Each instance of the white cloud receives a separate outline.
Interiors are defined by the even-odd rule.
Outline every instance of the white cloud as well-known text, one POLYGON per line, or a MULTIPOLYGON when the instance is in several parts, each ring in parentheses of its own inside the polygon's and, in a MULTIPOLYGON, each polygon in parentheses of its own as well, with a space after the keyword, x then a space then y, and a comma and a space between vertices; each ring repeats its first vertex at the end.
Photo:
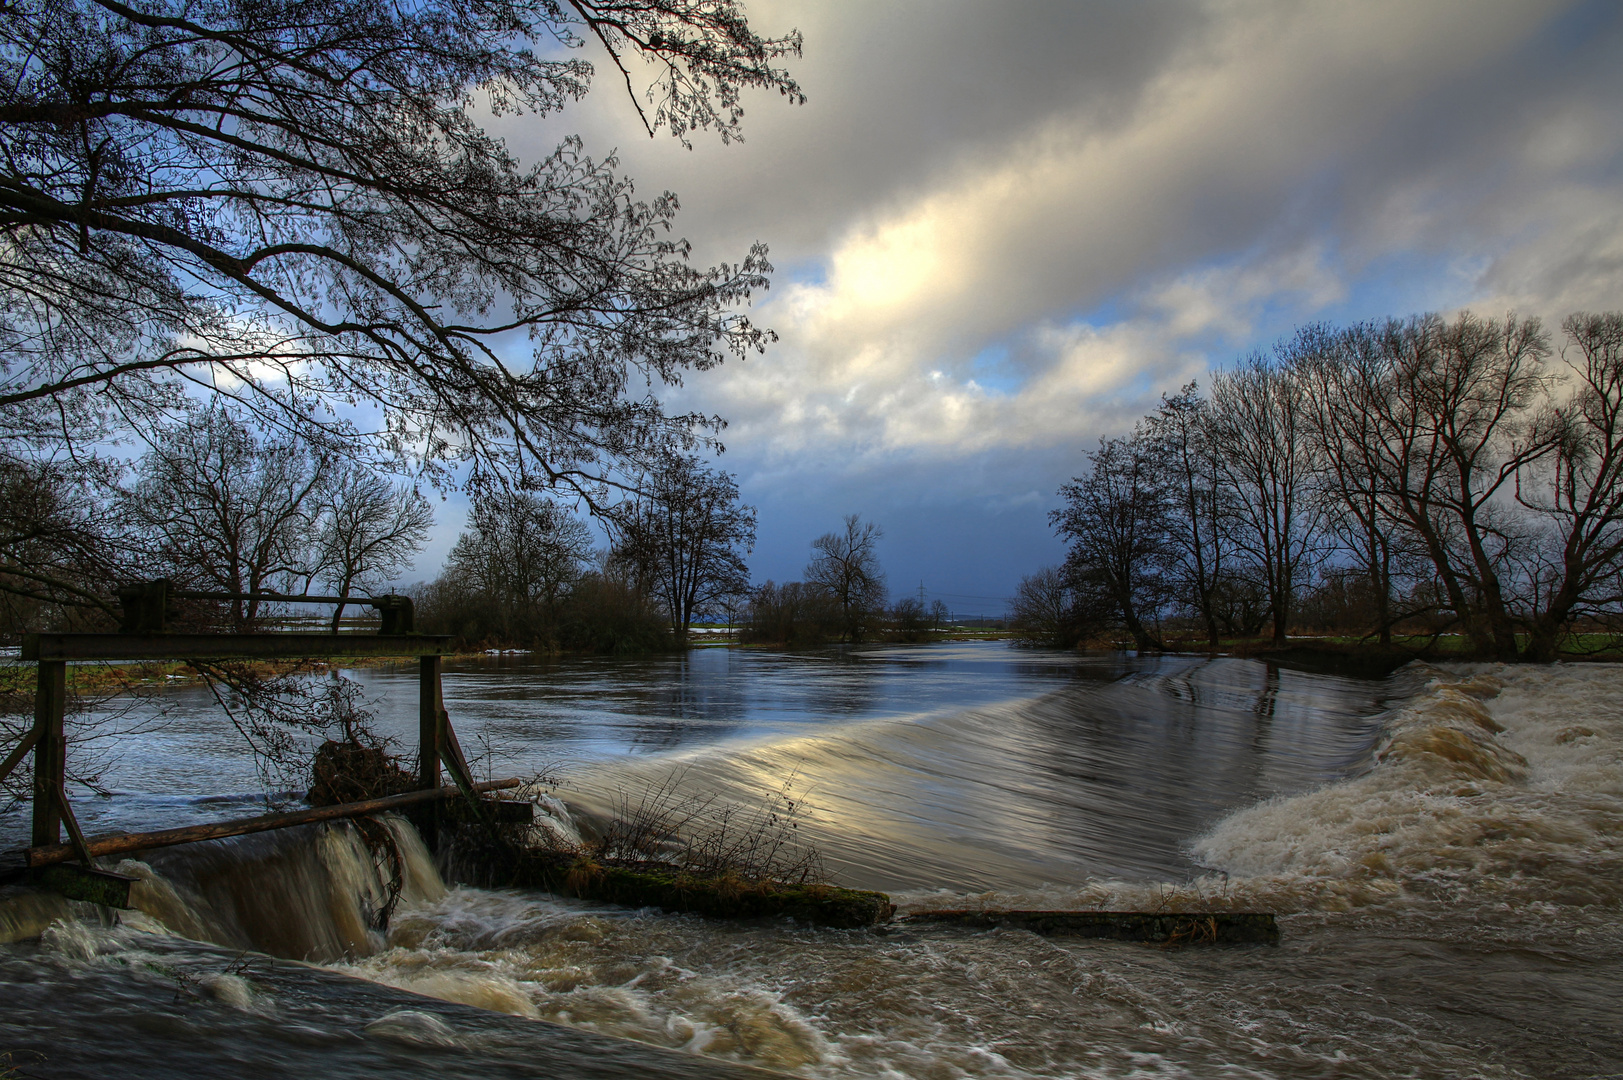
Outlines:
POLYGON ((611 83, 603 81, 582 115, 594 146, 621 145, 628 174, 683 195, 681 226, 703 258, 733 258, 751 238, 767 239, 785 273, 753 314, 782 337, 770 352, 689 381, 676 401, 730 417, 728 467, 811 500, 846 478, 882 486, 884 477, 976 477, 963 485, 989 500, 1001 491, 1051 491, 1097 435, 1124 431, 1166 391, 1312 318, 1360 318, 1461 305, 1556 315, 1576 307, 1617 308, 1623 289, 1623 66, 1617 63, 1623 20, 1611 15, 1579 32, 1560 24, 1569 6, 1541 2, 1326 3, 1244 0, 1181 3, 944 5, 919 0, 882 5, 754 3, 750 16, 766 30, 804 29, 808 56, 795 67, 812 99, 802 110, 752 98, 744 146, 699 145, 691 154, 632 132, 611 83))

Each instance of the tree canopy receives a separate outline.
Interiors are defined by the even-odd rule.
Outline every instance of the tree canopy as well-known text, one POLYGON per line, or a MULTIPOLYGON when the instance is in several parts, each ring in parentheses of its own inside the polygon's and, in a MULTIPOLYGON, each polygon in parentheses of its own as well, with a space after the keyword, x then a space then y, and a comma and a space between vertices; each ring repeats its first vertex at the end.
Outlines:
POLYGON ((554 114, 587 91, 593 68, 575 49, 595 40, 619 70, 650 133, 662 126, 684 141, 707 128, 737 138, 744 88, 770 88, 802 101, 798 85, 775 61, 799 52, 799 35, 757 36, 733 0, 165 0, 13 0, 0 24, 0 236, 0 433, 11 453, 51 453, 108 436, 202 395, 231 398, 262 421, 353 454, 405 457, 435 471, 461 462, 535 486, 569 484, 588 496, 618 469, 658 448, 713 438, 716 417, 666 414, 654 390, 771 340, 735 308, 768 283, 767 249, 757 243, 736 262, 695 268, 686 242, 671 235, 675 196, 639 200, 612 158, 595 161, 572 136, 539 161, 524 165, 481 125, 481 115, 554 114), (642 99, 633 78, 654 72, 642 99))

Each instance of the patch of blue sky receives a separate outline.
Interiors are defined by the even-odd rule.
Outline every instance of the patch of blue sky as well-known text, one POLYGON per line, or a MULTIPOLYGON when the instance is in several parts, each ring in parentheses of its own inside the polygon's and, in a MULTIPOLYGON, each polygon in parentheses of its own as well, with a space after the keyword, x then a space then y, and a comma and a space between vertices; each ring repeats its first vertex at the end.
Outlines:
POLYGON ((820 287, 827 284, 828 272, 828 264, 826 259, 818 257, 798 260, 786 265, 780 265, 775 268, 774 284, 806 285, 820 287))
POLYGON ((987 346, 971 359, 969 365, 969 379, 982 389, 1003 395, 1013 395, 1019 392, 1026 380, 1023 373, 1011 362, 1011 348, 1001 343, 987 346))
POLYGON ((1531 49, 1542 48, 1556 54, 1565 62, 1575 50, 1592 49, 1608 37, 1614 38, 1623 32, 1623 9, 1613 0, 1588 0, 1573 5, 1554 15, 1528 44, 1531 49))
POLYGON ((1481 257, 1463 257, 1457 254, 1407 250, 1385 254, 1365 265, 1342 299, 1320 311, 1314 320, 1343 325, 1391 317, 1400 319, 1429 312, 1446 312, 1469 305, 1478 290, 1480 276, 1487 266, 1481 257))

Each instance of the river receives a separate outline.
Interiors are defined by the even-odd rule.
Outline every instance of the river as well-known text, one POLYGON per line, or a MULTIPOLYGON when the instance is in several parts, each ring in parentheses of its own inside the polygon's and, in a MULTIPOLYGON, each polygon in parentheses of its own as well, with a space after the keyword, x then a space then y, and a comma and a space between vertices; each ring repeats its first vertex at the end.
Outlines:
MULTIPOLYGON (((793 800, 797 840, 815 846, 835 881, 891 891, 901 907, 1258 908, 1284 913, 1280 946, 1185 950, 912 925, 835 932, 782 923, 731 925, 505 891, 446 887, 406 825, 395 823, 410 880, 386 931, 373 928, 380 891, 366 846, 345 826, 173 849, 124 866, 144 877, 142 911, 105 926, 86 910, 0 913, 22 929, 58 920, 38 939, 0 947, 0 984, 11 1001, 0 1030, 30 1075, 79 1075, 111 1061, 140 1075, 212 1075, 246 1054, 265 1075, 504 1075, 545 1054, 567 1075, 627 1076, 737 1063, 814 1076, 1593 1077, 1623 1074, 1623 933, 1623 671, 1611 666, 1409 668, 1379 683, 1307 674, 1236 659, 1080 657, 976 643, 798 653, 708 648, 670 659, 543 662, 509 656, 450 665, 445 698, 465 745, 492 774, 550 774, 545 804, 567 829, 672 787, 747 807, 793 800), (618 1042, 568 1044, 541 1020, 674 1052, 642 1059, 618 1042), (141 1063, 157 1047, 196 1064, 141 1063)), ((182 686, 141 705, 160 720, 108 768, 112 798, 81 800, 90 832, 219 817, 260 790, 252 764, 203 691, 182 686)), ((405 739, 415 730, 415 671, 357 670, 383 730, 405 739)), ((23 833, 20 813, 0 821, 9 842, 23 833)))

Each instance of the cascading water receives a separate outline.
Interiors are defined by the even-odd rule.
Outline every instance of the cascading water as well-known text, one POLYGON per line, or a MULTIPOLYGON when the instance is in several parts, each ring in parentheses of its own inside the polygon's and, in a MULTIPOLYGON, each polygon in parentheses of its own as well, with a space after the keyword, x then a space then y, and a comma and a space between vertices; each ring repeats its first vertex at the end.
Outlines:
MULTIPOLYGON (((1615 1074, 1623 1060, 1623 933, 1623 672, 1613 667, 1412 669, 1382 688, 1264 670, 1260 664, 1154 661, 1031 696, 954 711, 870 716, 641 755, 601 755, 562 793, 580 814, 602 812, 619 796, 670 775, 741 801, 792 777, 811 805, 804 823, 847 884, 896 887, 902 907, 1264 908, 1288 913, 1281 947, 1184 950, 930 927, 831 932, 787 924, 733 925, 499 891, 442 887, 410 826, 391 824, 410 872, 386 933, 374 928, 389 871, 349 826, 153 854, 137 871, 143 914, 126 927, 100 926, 83 907, 35 943, 10 947, 0 979, 21 993, 31 987, 187 986, 187 1027, 162 1036, 178 1045, 217 1045, 216 1033, 286 1022, 315 995, 327 1004, 297 1020, 328 1048, 388 1045, 420 1062, 453 1045, 468 1067, 503 1076, 500 1053, 540 1018, 682 1051, 714 1068, 729 1060, 817 1076, 1384 1076, 1587 1077, 1615 1074), (231 956, 145 932, 140 927, 322 963, 375 987, 344 990, 310 969, 234 973, 231 956), (491 1012, 383 997, 391 987, 491 1012), (521 1018, 500 1029, 490 1012, 521 1018)), ((302 1053, 278 1044, 292 1075, 302 1053)), ((50 911, 13 919, 36 927, 50 911)))

